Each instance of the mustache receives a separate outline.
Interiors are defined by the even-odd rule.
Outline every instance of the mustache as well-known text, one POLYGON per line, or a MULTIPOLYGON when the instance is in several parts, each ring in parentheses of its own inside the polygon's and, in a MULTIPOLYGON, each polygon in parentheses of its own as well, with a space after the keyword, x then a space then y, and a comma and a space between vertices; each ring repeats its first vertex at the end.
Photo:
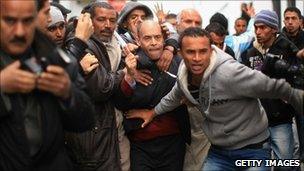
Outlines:
POLYGON ((114 32, 107 28, 104 29, 100 32, 110 33, 110 34, 114 32))
POLYGON ((24 37, 14 37, 11 41, 10 39, 10 43, 26 43, 26 38, 24 37))

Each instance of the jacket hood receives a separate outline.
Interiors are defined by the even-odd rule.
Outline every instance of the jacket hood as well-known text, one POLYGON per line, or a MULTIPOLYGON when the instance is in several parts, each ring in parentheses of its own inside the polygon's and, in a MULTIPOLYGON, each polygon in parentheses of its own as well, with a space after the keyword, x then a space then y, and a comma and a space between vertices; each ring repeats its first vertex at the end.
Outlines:
POLYGON ((153 13, 150 9, 150 8, 145 5, 138 2, 136 2, 130 1, 132 2, 128 2, 122 10, 120 14, 117 22, 120 27, 126 19, 129 14, 135 9, 143 9, 145 12, 147 17, 150 18, 150 17, 153 18, 153 13))

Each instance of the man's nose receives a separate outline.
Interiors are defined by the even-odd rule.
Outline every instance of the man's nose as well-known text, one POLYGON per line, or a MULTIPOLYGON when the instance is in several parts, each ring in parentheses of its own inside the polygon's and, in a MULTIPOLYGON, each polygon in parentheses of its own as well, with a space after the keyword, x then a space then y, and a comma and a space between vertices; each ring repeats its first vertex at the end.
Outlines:
POLYGON ((50 13, 47 15, 47 22, 48 24, 52 22, 52 19, 50 13))
POLYGON ((142 23, 144 19, 145 18, 139 17, 138 18, 137 22, 140 23, 142 23))
POLYGON ((62 35, 62 33, 60 29, 58 27, 56 30, 56 35, 57 37, 61 37, 62 35))
POLYGON ((255 28, 257 29, 255 31, 257 35, 261 33, 259 32, 261 32, 259 28, 255 28))
POLYGON ((152 37, 151 43, 152 45, 156 45, 156 41, 157 42, 155 38, 152 37))
POLYGON ((199 54, 200 53, 196 52, 193 58, 193 61, 199 61, 200 57, 199 59, 199 54))
POLYGON ((110 27, 110 20, 108 18, 106 21, 106 27, 110 27))
POLYGON ((194 21, 191 23, 191 27, 196 27, 196 23, 194 21))
POLYGON ((25 26, 21 23, 23 22, 18 22, 16 25, 16 26, 15 30, 16 28, 15 32, 16 36, 22 37, 23 35, 24 37, 25 31, 25 26))

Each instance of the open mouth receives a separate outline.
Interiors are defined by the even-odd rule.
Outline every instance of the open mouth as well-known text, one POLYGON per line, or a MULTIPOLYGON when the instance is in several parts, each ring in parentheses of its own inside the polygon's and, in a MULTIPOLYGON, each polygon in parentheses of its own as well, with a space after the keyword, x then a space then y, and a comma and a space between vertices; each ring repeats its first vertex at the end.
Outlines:
POLYGON ((199 70, 201 70, 203 67, 203 65, 199 65, 195 64, 196 65, 192 65, 192 69, 196 71, 199 70))

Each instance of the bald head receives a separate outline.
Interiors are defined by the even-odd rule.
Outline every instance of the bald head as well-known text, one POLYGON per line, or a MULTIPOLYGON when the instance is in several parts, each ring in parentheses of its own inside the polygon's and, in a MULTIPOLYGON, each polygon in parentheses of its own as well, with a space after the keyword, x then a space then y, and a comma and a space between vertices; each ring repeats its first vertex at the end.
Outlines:
POLYGON ((157 28, 158 31, 159 29, 161 33, 161 27, 158 22, 151 20, 146 20, 144 21, 138 25, 137 30, 138 35, 140 36, 140 34, 142 31, 142 29, 152 29, 149 27, 157 28))
POLYGON ((185 9, 180 12, 177 17, 177 30, 179 34, 185 30, 186 28, 193 27, 200 27, 201 29, 202 23, 202 19, 198 11, 194 9, 190 8, 191 9, 185 9))
POLYGON ((151 20, 144 20, 138 27, 138 37, 141 48, 146 54, 148 56, 153 60, 158 60, 163 50, 164 40, 161 29, 159 23, 151 20))

